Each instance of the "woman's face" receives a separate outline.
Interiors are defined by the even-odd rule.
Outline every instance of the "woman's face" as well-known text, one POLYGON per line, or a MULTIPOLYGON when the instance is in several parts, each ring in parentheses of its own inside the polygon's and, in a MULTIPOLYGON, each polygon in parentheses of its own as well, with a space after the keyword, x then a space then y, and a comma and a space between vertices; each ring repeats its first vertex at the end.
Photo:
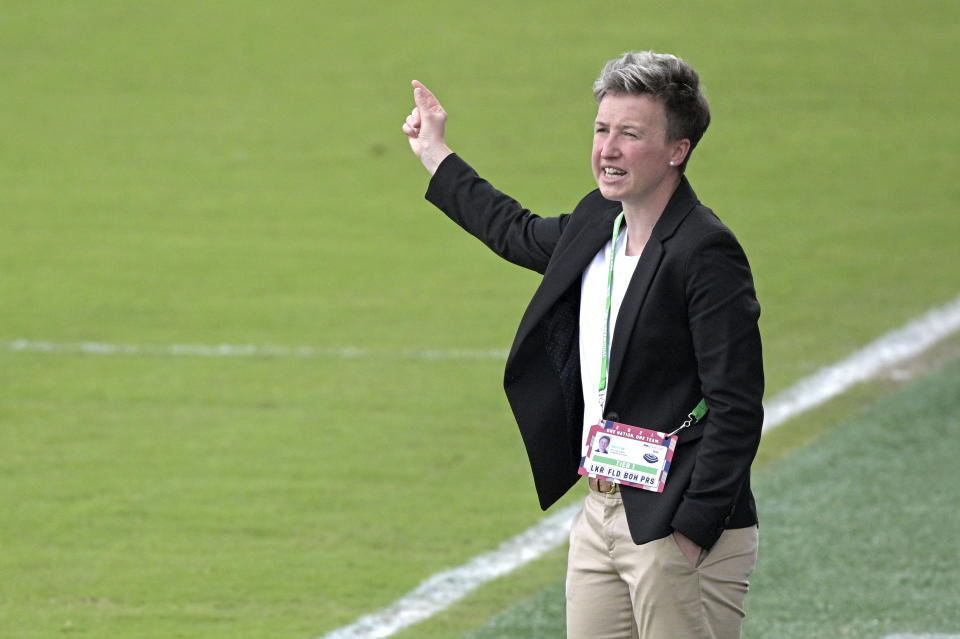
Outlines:
POLYGON ((607 94, 600 102, 596 119, 592 155, 592 167, 596 181, 603 196, 608 199, 621 202, 624 207, 641 207, 664 188, 674 188, 678 170, 689 147, 689 140, 667 141, 667 119, 664 107, 659 101, 647 95, 607 94))

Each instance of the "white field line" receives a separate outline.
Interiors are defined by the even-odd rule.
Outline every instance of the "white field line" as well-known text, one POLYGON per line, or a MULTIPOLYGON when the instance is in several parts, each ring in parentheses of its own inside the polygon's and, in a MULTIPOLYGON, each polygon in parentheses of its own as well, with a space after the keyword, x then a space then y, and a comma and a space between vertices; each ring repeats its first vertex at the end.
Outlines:
POLYGON ((526 531, 504 542, 495 550, 479 555, 458 568, 437 573, 422 582, 419 586, 377 613, 362 617, 353 623, 324 635, 322 639, 367 639, 387 637, 448 607, 479 586, 508 573, 561 545, 567 540, 570 523, 581 506, 577 505, 557 511, 526 531))
POLYGON ((960 295, 951 302, 930 311, 900 328, 885 334, 836 364, 823 368, 775 396, 765 407, 764 431, 774 428, 785 421, 842 393, 854 385, 872 378, 884 369, 897 364, 917 355, 960 329, 960 295))
POLYGON ((205 345, 201 344, 119 344, 90 341, 80 342, 59 342, 19 339, 3 343, 3 351, 114 356, 181 356, 204 357, 247 357, 357 359, 375 357, 394 357, 404 359, 437 360, 506 360, 507 350, 497 349, 409 349, 392 351, 349 347, 336 348, 290 347, 270 345, 236 344, 205 345))
MULTIPOLYGON (((581 505, 572 505, 552 514, 530 529, 503 543, 494 550, 480 555, 458 567, 435 574, 424 581, 416 588, 380 611, 363 616, 353 623, 325 634, 319 639, 379 639, 390 636, 443 610, 481 585, 508 573, 537 558, 567 541, 570 525, 581 505)), ((933 310, 906 325, 879 338, 840 362, 821 370, 774 397, 765 407, 764 432, 843 392, 852 386, 872 377, 884 368, 901 362, 919 353, 960 329, 960 297, 946 305, 933 310)), ((893 635, 885 639, 960 639, 960 635, 893 635)))

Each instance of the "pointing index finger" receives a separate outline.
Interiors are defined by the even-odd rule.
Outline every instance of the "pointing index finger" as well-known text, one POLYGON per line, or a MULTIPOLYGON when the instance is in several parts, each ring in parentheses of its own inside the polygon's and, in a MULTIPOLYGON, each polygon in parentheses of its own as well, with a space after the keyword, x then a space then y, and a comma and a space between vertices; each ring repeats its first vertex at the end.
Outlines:
POLYGON ((413 80, 411 84, 414 88, 414 96, 415 102, 419 108, 433 110, 441 105, 435 96, 424 84, 417 80, 413 80))

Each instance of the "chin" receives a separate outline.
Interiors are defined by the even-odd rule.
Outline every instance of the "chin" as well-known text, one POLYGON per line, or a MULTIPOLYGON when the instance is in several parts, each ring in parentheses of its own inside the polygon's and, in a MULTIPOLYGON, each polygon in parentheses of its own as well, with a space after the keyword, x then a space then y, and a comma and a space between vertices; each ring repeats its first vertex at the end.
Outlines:
POLYGON ((609 186, 600 183, 599 188, 601 194, 605 199, 613 201, 621 201, 622 197, 618 190, 610 188, 609 186))

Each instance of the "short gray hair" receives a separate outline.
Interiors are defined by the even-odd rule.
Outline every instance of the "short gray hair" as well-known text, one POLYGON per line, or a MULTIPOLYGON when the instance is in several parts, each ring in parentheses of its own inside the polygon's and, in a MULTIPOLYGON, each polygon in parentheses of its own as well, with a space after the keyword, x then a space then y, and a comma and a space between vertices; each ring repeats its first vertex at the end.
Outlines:
POLYGON ((701 87, 698 74, 687 62, 673 55, 644 51, 624 53, 621 57, 608 61, 592 88, 598 105, 606 94, 648 95, 660 101, 664 106, 668 123, 667 134, 669 140, 673 141, 687 138, 690 142, 690 149, 680 168, 684 170, 690 155, 702 137, 710 122, 709 105, 701 87))

